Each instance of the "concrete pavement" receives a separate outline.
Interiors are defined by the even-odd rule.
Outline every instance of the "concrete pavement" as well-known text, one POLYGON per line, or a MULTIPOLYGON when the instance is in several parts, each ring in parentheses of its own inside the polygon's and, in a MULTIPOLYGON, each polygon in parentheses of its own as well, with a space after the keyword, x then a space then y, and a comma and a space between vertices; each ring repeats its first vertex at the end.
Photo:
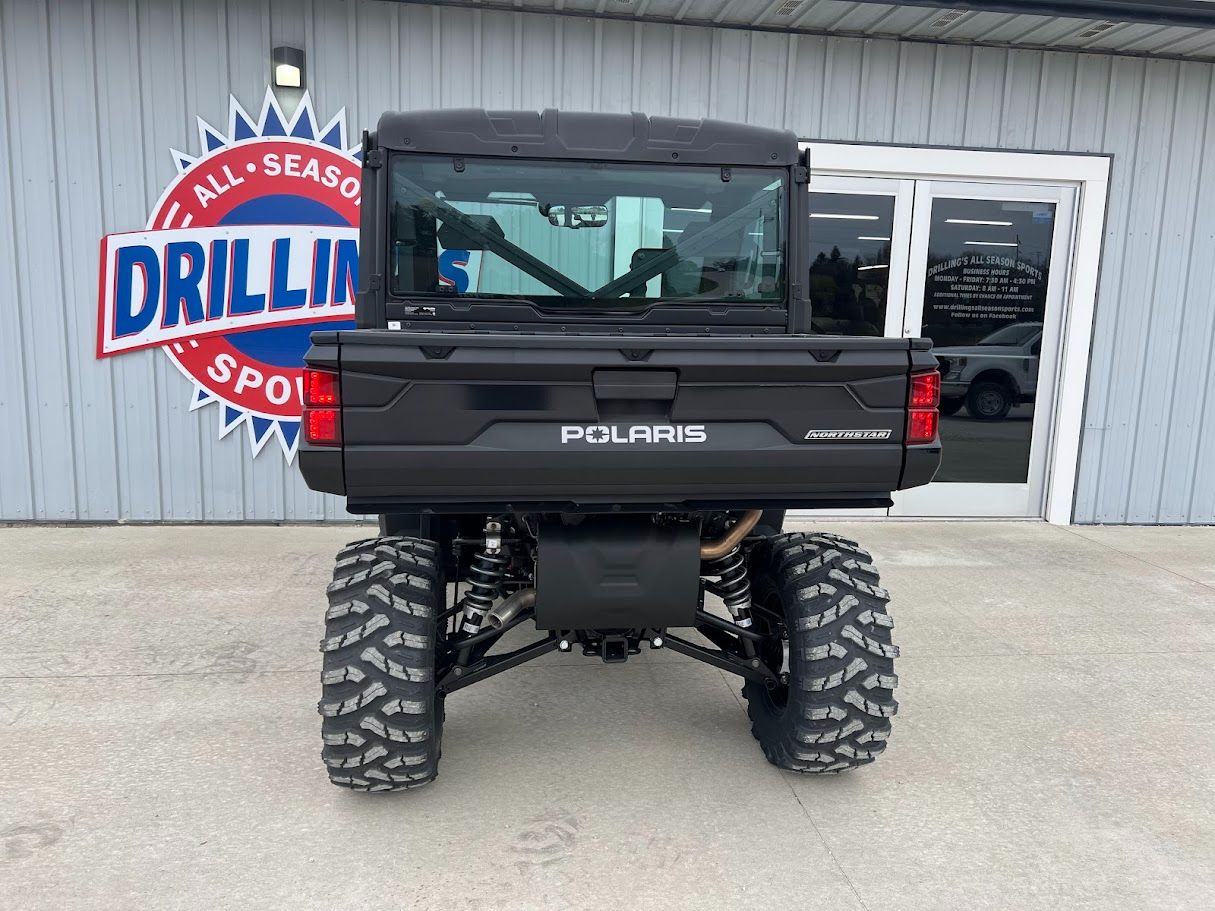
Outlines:
POLYGON ((889 748, 877 763, 846 776, 806 779, 768 766, 748 732, 735 678, 674 654, 645 652, 621 667, 558 653, 450 697, 440 778, 426 789, 397 795, 352 795, 327 785, 319 757, 318 676, 323 589, 334 550, 363 531, 344 527, 0 528, 0 876, 0 909, 266 908, 675 909, 1200 909, 1215 907, 1215 529, 1058 528, 1028 523, 823 523, 869 547, 893 596, 901 707, 889 748))

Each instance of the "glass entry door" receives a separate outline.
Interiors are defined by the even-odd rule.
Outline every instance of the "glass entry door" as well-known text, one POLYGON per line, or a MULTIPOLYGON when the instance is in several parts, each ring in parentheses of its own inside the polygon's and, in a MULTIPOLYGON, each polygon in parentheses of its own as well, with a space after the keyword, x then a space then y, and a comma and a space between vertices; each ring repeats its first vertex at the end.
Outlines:
POLYGON ((1036 517, 1042 514, 1064 301, 1070 267, 1075 191, 1067 187, 918 180, 814 176, 811 188, 811 264, 809 286, 816 332, 932 338, 942 366, 942 466, 933 485, 895 494, 891 516, 1036 517))
MULTIPOLYGON (((812 176, 810 199, 810 236, 808 295, 811 301, 812 327, 817 333, 898 337, 903 336, 911 227, 915 184, 912 180, 821 176, 812 176)), ((888 511, 885 507, 831 511, 832 515, 857 516, 886 516, 888 511)))
POLYGON ((810 199, 810 271, 808 288, 812 307, 814 331, 826 334, 866 335, 897 337, 902 336, 909 250, 908 239, 912 217, 914 182, 909 180, 818 176, 813 178, 810 199))
POLYGON ((942 465, 932 485, 895 494, 892 515, 945 516, 1037 517, 1043 515, 1046 466, 1051 431, 1064 298, 1069 272, 1075 190, 1062 187, 917 181, 916 187, 903 335, 931 337, 942 368, 942 465))

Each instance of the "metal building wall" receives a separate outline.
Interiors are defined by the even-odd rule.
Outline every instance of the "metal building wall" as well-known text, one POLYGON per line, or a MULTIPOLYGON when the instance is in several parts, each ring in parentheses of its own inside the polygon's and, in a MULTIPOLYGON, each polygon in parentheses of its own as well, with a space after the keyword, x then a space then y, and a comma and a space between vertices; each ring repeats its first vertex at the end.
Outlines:
POLYGON ((102 233, 142 228, 152 203, 175 173, 168 148, 195 149, 194 115, 221 123, 230 91, 249 108, 258 106, 267 84, 270 47, 285 42, 307 49, 309 89, 323 117, 346 106, 353 127, 371 124, 383 109, 465 105, 532 108, 555 107, 716 117, 789 127, 807 138, 1115 153, 1114 172, 1075 515, 1079 522, 1215 522, 1215 337, 1215 171, 1212 66, 1201 63, 671 27, 349 0, 0 0, 0 125, 0 429, 0 519, 293 520, 345 517, 340 502, 309 493, 276 451, 251 459, 241 433, 218 441, 216 410, 187 413, 189 386, 160 352, 147 351, 105 361, 94 360, 96 249, 102 233))

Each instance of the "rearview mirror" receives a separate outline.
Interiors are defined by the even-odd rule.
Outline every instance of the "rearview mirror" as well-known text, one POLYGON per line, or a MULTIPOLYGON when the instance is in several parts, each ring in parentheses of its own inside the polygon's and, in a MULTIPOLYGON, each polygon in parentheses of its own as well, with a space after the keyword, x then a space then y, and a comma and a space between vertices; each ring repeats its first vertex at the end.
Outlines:
POLYGON ((608 210, 606 206, 598 205, 576 206, 552 205, 547 207, 547 211, 543 212, 553 226, 573 228, 591 227, 596 228, 605 226, 608 221, 608 210))

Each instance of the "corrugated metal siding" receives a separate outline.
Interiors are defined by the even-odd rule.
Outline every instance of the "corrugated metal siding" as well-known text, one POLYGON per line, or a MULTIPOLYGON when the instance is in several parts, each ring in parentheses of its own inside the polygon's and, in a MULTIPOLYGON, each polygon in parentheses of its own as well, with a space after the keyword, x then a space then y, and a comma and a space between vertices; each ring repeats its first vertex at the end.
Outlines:
POLYGON ((345 516, 339 501, 309 493, 275 450, 251 459, 239 433, 218 441, 216 409, 187 413, 189 386, 159 351, 141 352, 98 363, 93 356, 97 240, 105 232, 140 228, 160 190, 175 175, 168 148, 194 148, 194 114, 222 123, 229 91, 253 108, 264 94, 271 46, 291 42, 307 49, 310 88, 321 115, 346 107, 354 126, 372 123, 383 109, 463 105, 536 108, 548 106, 727 118, 789 127, 807 138, 1104 152, 1116 154, 1075 517, 1082 522, 1215 522, 1215 429, 1215 299, 1215 168, 1211 64, 686 28, 372 2, 83 0, 43 3, 0 0, 0 121, 5 131, 0 158, 0 298, 4 352, 0 364, 0 516, 6 519, 287 520, 345 516))

